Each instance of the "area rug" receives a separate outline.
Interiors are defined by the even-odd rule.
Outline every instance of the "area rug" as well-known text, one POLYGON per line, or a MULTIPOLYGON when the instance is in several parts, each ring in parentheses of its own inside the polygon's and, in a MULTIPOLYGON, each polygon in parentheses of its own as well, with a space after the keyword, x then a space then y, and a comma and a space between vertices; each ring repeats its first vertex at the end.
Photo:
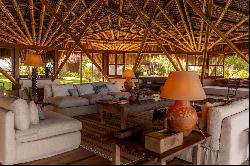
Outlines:
MULTIPOLYGON (((100 156, 112 161, 112 155, 114 147, 113 143, 109 141, 109 138, 113 137, 114 133, 118 132, 120 129, 120 116, 105 116, 105 124, 101 124, 99 112, 95 114, 74 117, 81 121, 83 125, 82 132, 82 142, 81 146, 86 149, 100 156)), ((127 127, 131 127, 139 125, 144 129, 142 130, 147 130, 151 129, 153 125, 152 120, 153 115, 153 111, 144 112, 136 113, 132 115, 128 115, 127 127)), ((131 164, 144 159, 146 155, 135 147, 134 149, 128 149, 124 147, 121 147, 121 163, 124 165, 131 164)))

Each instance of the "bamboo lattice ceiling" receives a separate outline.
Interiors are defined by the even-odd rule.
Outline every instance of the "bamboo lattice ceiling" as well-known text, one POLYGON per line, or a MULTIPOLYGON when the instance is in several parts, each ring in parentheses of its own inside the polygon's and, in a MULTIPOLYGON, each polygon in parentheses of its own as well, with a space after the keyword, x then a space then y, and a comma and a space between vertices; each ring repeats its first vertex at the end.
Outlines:
MULTIPOLYGON (((169 51, 178 50, 188 52, 203 51, 205 48, 206 24, 207 20, 214 25, 215 29, 211 28, 208 37, 208 51, 219 45, 227 43, 232 49, 237 51, 238 49, 234 47, 236 43, 248 43, 249 37, 249 0, 0 0, 0 42, 4 42, 12 44, 18 44, 53 47, 67 47, 79 42, 86 49, 123 50, 129 51, 156 50, 162 50, 169 51), (205 19, 195 11, 195 8, 201 11, 205 15, 205 19), (229 41, 227 42, 216 30, 216 29, 229 41), (228 44, 228 42, 235 43, 233 45, 228 44), (208 8, 211 3, 211 9, 208 8)), ((240 56, 247 59, 248 57, 240 52, 240 56)))

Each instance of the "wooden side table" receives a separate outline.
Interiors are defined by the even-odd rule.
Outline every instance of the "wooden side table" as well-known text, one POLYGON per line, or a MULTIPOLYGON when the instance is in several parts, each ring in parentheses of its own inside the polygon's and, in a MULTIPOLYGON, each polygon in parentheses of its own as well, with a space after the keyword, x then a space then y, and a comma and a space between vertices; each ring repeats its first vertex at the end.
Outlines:
MULTIPOLYGON (((201 133, 197 131, 191 131, 193 132, 189 135, 183 138, 183 144, 181 145, 171 149, 161 154, 156 153, 145 149, 146 159, 147 161, 150 160, 156 161, 160 163, 162 165, 166 165, 167 162, 181 154, 188 149, 193 148, 192 157, 192 161, 194 165, 201 165, 201 143, 203 143, 206 139, 210 137, 210 135, 206 134, 205 135, 206 137, 201 133)), ((113 157, 112 164, 117 165, 118 165, 121 163, 120 156, 120 146, 123 146, 122 141, 118 140, 116 140, 116 142, 114 144, 113 157)))

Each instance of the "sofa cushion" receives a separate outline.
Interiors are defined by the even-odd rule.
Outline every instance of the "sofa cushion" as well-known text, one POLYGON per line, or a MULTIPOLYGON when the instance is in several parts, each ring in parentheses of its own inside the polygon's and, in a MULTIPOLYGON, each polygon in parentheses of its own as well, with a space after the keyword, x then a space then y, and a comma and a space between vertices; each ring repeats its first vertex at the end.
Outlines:
POLYGON ((57 107, 64 108, 69 107, 73 107, 80 106, 89 105, 89 103, 88 99, 82 97, 68 96, 58 96, 56 97, 50 97, 45 100, 45 103, 53 105, 57 107))
POLYGON ((9 110, 13 112, 14 112, 14 124, 16 129, 20 130, 24 130, 29 128, 30 122, 30 114, 29 107, 26 101, 22 99, 18 99, 10 97, 1 97, 0 100, 0 107, 5 108, 3 109, 9 110))
POLYGON ((110 100, 114 98, 113 96, 105 94, 88 94, 80 96, 88 99, 90 104, 96 104, 97 101, 102 100, 110 100))
POLYGON ((100 94, 107 94, 108 93, 108 89, 106 85, 107 84, 101 83, 97 84, 99 83, 93 85, 95 93, 100 94))
POLYGON ((80 85, 75 85, 77 89, 80 96, 83 95, 87 94, 91 94, 95 93, 94 88, 93 90, 93 85, 91 84, 78 84, 80 85))
POLYGON ((128 98, 132 95, 128 92, 109 92, 108 94, 114 97, 115 98, 128 98))
POLYGON ((79 94, 77 89, 68 89, 70 96, 74 96, 79 97, 79 94))
POLYGON ((21 130, 16 131, 16 135, 15 135, 17 143, 21 143, 34 141, 39 140, 46 138, 63 134, 77 131, 81 130, 82 126, 81 122, 77 120, 60 114, 53 112, 49 111, 45 112, 46 119, 41 121, 40 121, 39 125, 34 125, 32 124, 29 129, 24 130, 20 131, 21 130))
POLYGON ((118 89, 117 83, 106 83, 106 85, 108 89, 109 92, 120 92, 119 87, 118 89))
POLYGON ((52 85, 52 89, 53 97, 60 96, 69 96, 70 94, 69 95, 68 89, 74 89, 74 88, 73 84, 67 84, 63 85, 52 85))
POLYGON ((218 106, 209 108, 207 122, 207 132, 212 136, 210 140, 209 145, 213 150, 219 150, 219 144, 221 131, 221 127, 223 119, 227 117, 248 109, 249 109, 249 98, 245 98, 247 99, 241 99, 228 104, 222 106, 218 106))
POLYGON ((32 124, 38 124, 39 122, 39 117, 38 110, 37 106, 34 101, 30 101, 29 104, 30 118, 31 125, 32 124))

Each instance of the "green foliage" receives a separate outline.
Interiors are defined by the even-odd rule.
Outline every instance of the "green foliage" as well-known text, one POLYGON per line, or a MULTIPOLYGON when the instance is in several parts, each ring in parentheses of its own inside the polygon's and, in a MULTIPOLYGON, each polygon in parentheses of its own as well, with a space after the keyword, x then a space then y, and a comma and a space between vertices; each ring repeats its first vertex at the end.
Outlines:
POLYGON ((30 87, 25 87, 24 90, 23 90, 28 98, 28 100, 30 100, 31 102, 32 98, 32 88, 30 87))
POLYGON ((227 78, 248 78, 249 76, 249 65, 241 58, 235 55, 236 56, 228 56, 225 60, 225 67, 224 71, 226 79, 227 78))

